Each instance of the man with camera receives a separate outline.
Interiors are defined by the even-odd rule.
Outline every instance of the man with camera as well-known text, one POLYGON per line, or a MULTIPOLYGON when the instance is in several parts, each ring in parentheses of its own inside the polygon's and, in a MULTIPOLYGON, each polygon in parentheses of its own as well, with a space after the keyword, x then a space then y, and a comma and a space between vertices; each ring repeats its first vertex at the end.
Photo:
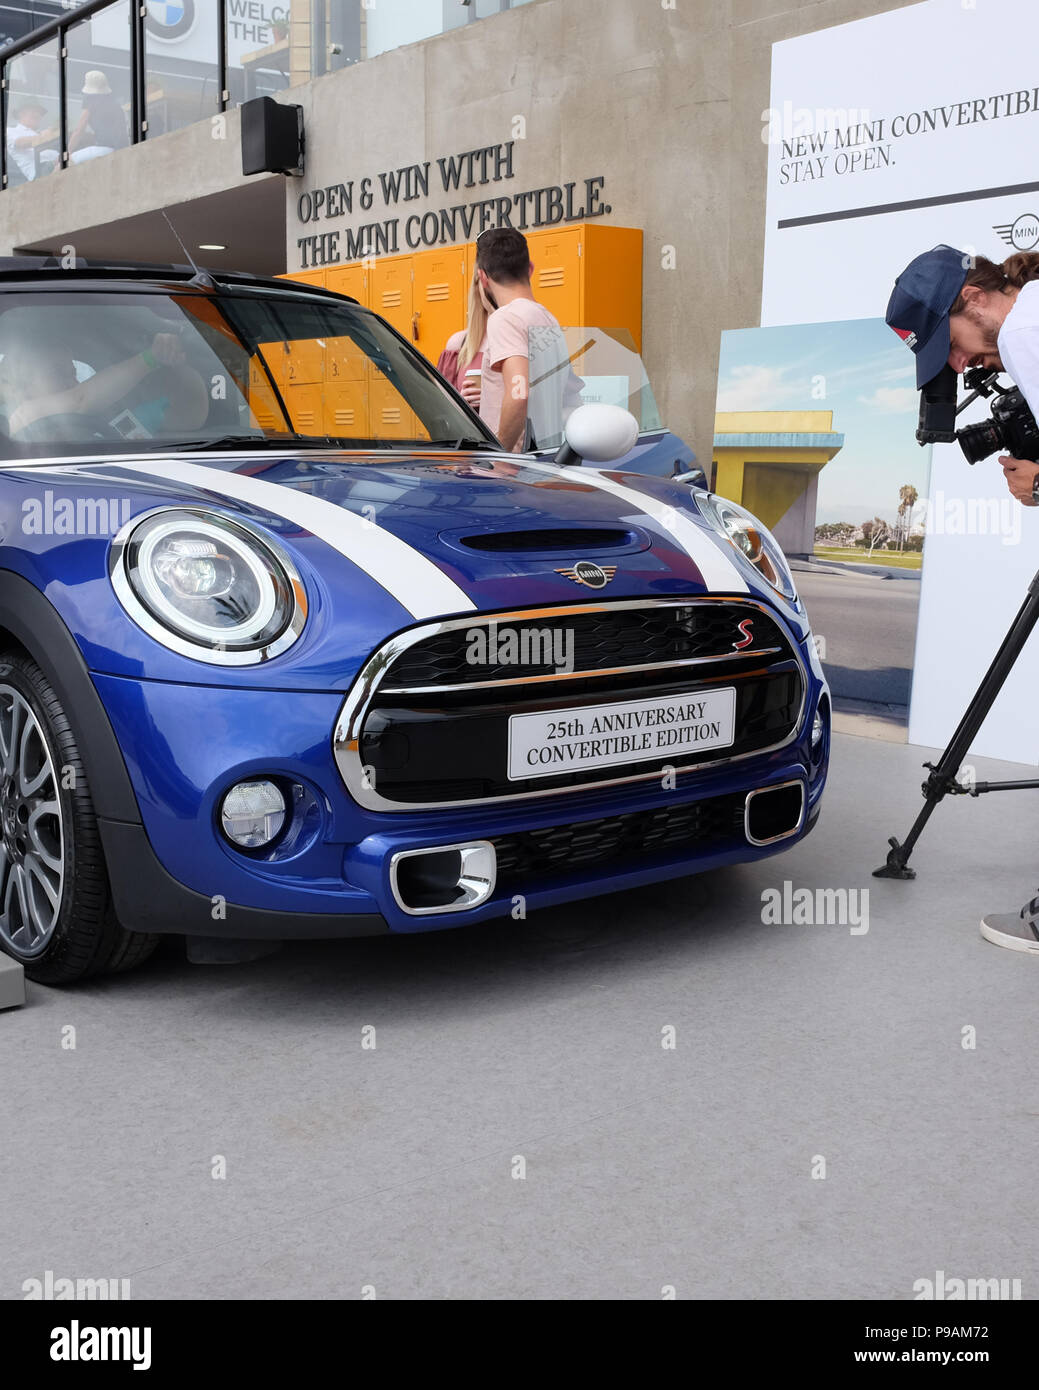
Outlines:
MULTIPOLYGON (((998 396, 992 421, 939 437, 957 438, 971 463, 1009 444, 1021 451, 1035 439, 1039 414, 1039 253, 1017 253, 1000 264, 942 245, 915 258, 897 279, 887 308, 886 321, 916 354, 917 388, 941 398, 944 390, 934 384, 946 367, 956 374, 975 371, 1008 372, 1021 392, 998 396)), ((989 914, 981 921, 981 934, 986 940, 1010 949, 1039 955, 1039 898, 1035 896, 1018 913, 989 914)), ((1005 453, 999 459, 1011 494, 1026 506, 1039 505, 1039 462, 1005 453)), ((955 423, 955 375, 953 379, 947 424, 955 423)))

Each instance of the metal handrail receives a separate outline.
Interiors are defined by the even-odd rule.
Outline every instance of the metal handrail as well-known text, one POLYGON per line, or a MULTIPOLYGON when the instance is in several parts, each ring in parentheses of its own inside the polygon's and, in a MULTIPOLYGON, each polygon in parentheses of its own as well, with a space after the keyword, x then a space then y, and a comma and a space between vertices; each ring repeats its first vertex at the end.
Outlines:
MULTIPOLYGON (((119 0, 85 0, 82 4, 43 24, 24 37, 0 46, 0 123, 2 130, 0 141, 0 192, 8 188, 9 157, 7 145, 8 104, 9 92, 7 73, 11 61, 56 39, 58 43, 59 85, 59 132, 62 168, 68 164, 67 73, 67 31, 114 5, 119 0)), ((147 8, 142 0, 129 0, 130 40, 130 102, 129 137, 131 144, 142 143, 146 134, 146 60, 145 23, 147 8)), ((220 112, 226 111, 229 103, 227 64, 227 0, 217 0, 217 65, 219 69, 218 107, 220 112)))
POLYGON ((32 48, 58 34, 72 24, 90 16, 112 3, 112 0, 85 0, 82 4, 71 10, 42 24, 21 39, 13 40, 0 46, 0 63, 5 63, 22 52, 32 48))

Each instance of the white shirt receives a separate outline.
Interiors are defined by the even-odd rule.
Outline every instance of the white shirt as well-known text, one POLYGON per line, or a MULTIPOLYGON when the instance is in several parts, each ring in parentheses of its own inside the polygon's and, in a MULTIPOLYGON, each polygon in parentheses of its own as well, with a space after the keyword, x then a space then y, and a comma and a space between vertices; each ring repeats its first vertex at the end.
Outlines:
POLYGON ((1029 281, 1022 287, 1012 308, 1004 321, 997 340, 999 355, 1006 372, 1020 389, 1034 416, 1039 420, 1039 281, 1029 281))
POLYGON ((19 122, 8 128, 7 137, 7 146, 10 157, 14 159, 25 178, 29 181, 34 180, 36 171, 34 150, 32 146, 15 147, 15 141, 27 137, 35 137, 39 132, 19 122))

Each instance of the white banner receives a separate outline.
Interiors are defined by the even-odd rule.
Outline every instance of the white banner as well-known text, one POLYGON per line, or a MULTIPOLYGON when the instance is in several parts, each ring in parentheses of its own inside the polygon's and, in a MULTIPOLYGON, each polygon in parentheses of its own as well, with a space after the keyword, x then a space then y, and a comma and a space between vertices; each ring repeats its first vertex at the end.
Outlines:
MULTIPOLYGON (((883 316, 895 278, 914 256, 942 242, 1000 262, 1015 249, 1039 249, 1039 9, 1034 0, 928 0, 924 3, 773 45, 771 108, 763 114, 763 135, 769 146, 762 326, 883 316)), ((941 746, 948 740, 1039 565, 1038 509, 1022 509, 1020 534, 1011 537, 994 519, 1002 515, 1007 491, 995 456, 970 467, 956 445, 934 447, 909 732, 910 742, 941 746)), ((1039 763, 1039 720, 1035 715, 1039 670, 1039 639, 1032 639, 975 743, 976 753, 1039 763)), ((975 407, 959 423, 984 417, 988 410, 975 407)))
MULTIPOLYGON (((216 62, 216 7, 212 0, 147 0, 146 43, 149 54, 155 57, 167 57, 210 65, 216 62)), ((228 0, 228 66, 240 66, 243 54, 253 53, 276 41, 274 26, 289 23, 290 0, 274 3, 270 0, 228 0)), ((93 45, 127 52, 129 45, 126 10, 121 8, 113 12, 102 13, 90 21, 93 45)))

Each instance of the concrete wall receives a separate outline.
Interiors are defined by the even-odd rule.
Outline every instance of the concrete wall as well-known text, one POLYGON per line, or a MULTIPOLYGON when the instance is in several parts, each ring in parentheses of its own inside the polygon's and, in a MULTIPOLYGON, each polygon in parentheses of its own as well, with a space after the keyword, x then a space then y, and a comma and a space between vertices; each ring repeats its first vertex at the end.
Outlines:
MULTIPOLYGON (((515 144, 516 179, 487 192, 511 192, 603 174, 610 222, 644 228, 644 355, 664 419, 707 460, 711 457, 719 335, 723 329, 753 326, 759 319, 767 148, 761 139, 762 113, 769 103, 770 45, 780 39, 901 7, 907 0, 673 0, 673 9, 655 0, 537 0, 516 10, 370 60, 292 91, 308 112, 308 171, 302 187, 309 189, 511 139, 514 117, 526 119, 526 139, 515 144), (662 248, 674 246, 675 268, 661 269, 662 248)), ((0 251, 241 183, 236 120, 232 115, 225 140, 214 140, 206 123, 27 188, 0 194, 0 251)), ((300 182, 287 179, 289 266, 297 267, 295 206, 300 182)), ((404 210, 441 206, 458 198, 433 198, 404 210)))
MULTIPOLYGON (((9 255, 17 248, 44 242, 51 246, 66 240, 75 245, 75 231, 95 227, 251 183, 241 173, 240 115, 237 109, 155 139, 67 169, 49 177, 0 192, 0 255, 9 255)), ((173 245, 165 254, 167 260, 184 260, 173 245)), ((145 248, 140 258, 147 259, 151 248, 145 248)))

